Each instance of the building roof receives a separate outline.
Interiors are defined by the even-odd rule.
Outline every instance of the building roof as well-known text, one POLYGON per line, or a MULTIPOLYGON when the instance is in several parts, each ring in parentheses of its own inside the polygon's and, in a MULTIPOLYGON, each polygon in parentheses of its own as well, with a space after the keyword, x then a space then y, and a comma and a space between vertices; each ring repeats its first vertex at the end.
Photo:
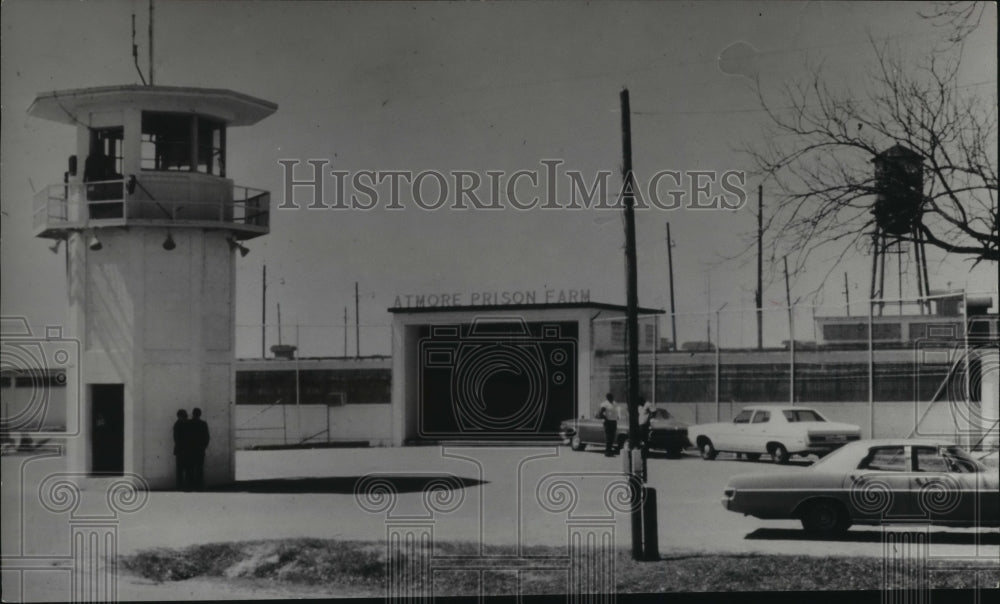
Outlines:
POLYGON ((897 143, 887 149, 875 155, 876 160, 887 158, 921 159, 922 157, 919 153, 901 144, 897 143))
POLYGON ((230 90, 170 86, 119 85, 46 92, 40 93, 27 111, 32 116, 72 125, 89 122, 88 112, 97 107, 110 107, 124 105, 133 105, 152 110, 162 109, 161 105, 181 106, 194 113, 225 117, 228 124, 234 126, 252 125, 275 112, 278 106, 274 103, 230 90))
MULTIPOLYGON (((408 314, 454 312, 472 311, 479 312, 504 311, 555 310, 586 309, 618 311, 616 312, 627 313, 627 306, 596 302, 566 302, 564 303, 537 303, 515 304, 481 305, 444 306, 402 307, 392 307, 387 310, 391 313, 408 314)), ((664 314, 665 310, 642 307, 638 307, 638 313, 646 315, 664 314)))

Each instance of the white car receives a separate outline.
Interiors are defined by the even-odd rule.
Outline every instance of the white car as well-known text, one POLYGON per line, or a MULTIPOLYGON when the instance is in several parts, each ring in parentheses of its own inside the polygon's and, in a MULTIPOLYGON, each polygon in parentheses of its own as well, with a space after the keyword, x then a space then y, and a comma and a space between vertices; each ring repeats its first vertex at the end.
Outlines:
POLYGON ((745 454, 751 460, 756 460, 766 452, 778 463, 787 463, 791 455, 825 454, 842 446, 848 442, 860 440, 860 429, 857 425, 831 422, 813 409, 796 406, 761 405, 744 407, 732 421, 690 426, 688 432, 690 441, 700 450, 703 459, 713 460, 720 451, 745 454))

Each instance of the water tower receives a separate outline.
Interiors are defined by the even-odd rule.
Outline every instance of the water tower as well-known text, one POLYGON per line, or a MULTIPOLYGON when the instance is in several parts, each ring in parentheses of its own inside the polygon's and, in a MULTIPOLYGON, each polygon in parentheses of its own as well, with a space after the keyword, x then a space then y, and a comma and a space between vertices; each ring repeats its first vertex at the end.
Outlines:
POLYGON ((30 115, 76 127, 75 155, 71 156, 61 183, 47 186, 34 199, 34 234, 66 244, 70 334, 80 339, 79 392, 67 392, 67 405, 80 413, 80 435, 66 445, 70 470, 88 476, 138 474, 153 488, 172 488, 175 479, 172 428, 177 410, 200 407, 213 435, 204 463, 206 484, 233 480, 232 428, 234 333, 235 253, 248 251, 241 242, 269 233, 269 192, 243 187, 227 177, 226 133, 229 127, 253 125, 276 111, 276 104, 228 90, 128 85, 40 93, 28 110, 30 115))
MULTIPOLYGON (((902 283, 903 276, 902 257, 906 252, 904 246, 907 240, 912 242, 913 256, 916 269, 918 296, 923 297, 929 295, 928 275, 923 236, 920 227, 925 199, 923 192, 923 160, 919 154, 897 143, 873 158, 874 168, 876 199, 872 209, 875 221, 875 230, 873 234, 873 258, 870 293, 871 299, 881 299, 889 294, 885 290, 885 266, 887 253, 897 254, 897 277, 899 285, 898 297, 903 298, 902 283)), ((884 304, 878 304, 877 309, 880 314, 884 304)))

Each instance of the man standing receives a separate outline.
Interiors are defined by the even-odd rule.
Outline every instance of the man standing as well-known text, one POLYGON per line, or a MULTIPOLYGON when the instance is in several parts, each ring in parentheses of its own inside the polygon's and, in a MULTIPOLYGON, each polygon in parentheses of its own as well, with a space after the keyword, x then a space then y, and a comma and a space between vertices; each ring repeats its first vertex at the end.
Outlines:
POLYGON ((205 452, 210 440, 208 427, 206 422, 201 419, 201 410, 197 408, 192 409, 191 432, 191 456, 190 463, 191 481, 195 490, 201 490, 204 485, 204 466, 205 452))
POLYGON ((176 479, 176 489, 183 490, 190 486, 191 478, 189 470, 190 466, 190 454, 191 428, 187 412, 183 409, 179 409, 176 414, 177 419, 173 426, 173 433, 176 479))
POLYGON ((603 420, 603 426, 605 437, 605 456, 612 457, 614 454, 613 449, 617 435, 617 423, 619 415, 612 393, 607 393, 606 400, 601 403, 597 416, 598 418, 603 420))
POLYGON ((644 453, 648 453, 649 442, 651 437, 651 420, 656 412, 656 407, 650 402, 643 397, 639 397, 639 412, 638 419, 640 436, 642 441, 642 445, 644 453))

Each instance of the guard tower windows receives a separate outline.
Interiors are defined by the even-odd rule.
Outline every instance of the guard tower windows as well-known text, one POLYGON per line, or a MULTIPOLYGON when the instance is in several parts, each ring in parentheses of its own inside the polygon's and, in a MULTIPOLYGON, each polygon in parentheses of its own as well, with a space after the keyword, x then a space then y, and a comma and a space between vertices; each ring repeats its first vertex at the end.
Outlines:
POLYGON ((225 126, 223 122, 206 117, 187 114, 156 112, 142 112, 141 152, 141 166, 143 170, 199 172, 225 177, 225 126))
POLYGON ((124 127, 111 127, 91 129, 89 162, 85 161, 85 179, 89 181, 120 179, 123 168, 124 146, 124 127))
POLYGON ((225 177, 225 126, 223 122, 203 117, 197 117, 197 172, 225 177))
POLYGON ((124 151, 124 127, 105 128, 91 129, 88 155, 84 163, 84 182, 87 183, 86 194, 88 202, 100 202, 88 204, 90 217, 96 219, 121 218, 122 212, 121 201, 123 197, 122 180, 122 171, 124 151), (102 203, 111 201, 116 203, 102 203))

